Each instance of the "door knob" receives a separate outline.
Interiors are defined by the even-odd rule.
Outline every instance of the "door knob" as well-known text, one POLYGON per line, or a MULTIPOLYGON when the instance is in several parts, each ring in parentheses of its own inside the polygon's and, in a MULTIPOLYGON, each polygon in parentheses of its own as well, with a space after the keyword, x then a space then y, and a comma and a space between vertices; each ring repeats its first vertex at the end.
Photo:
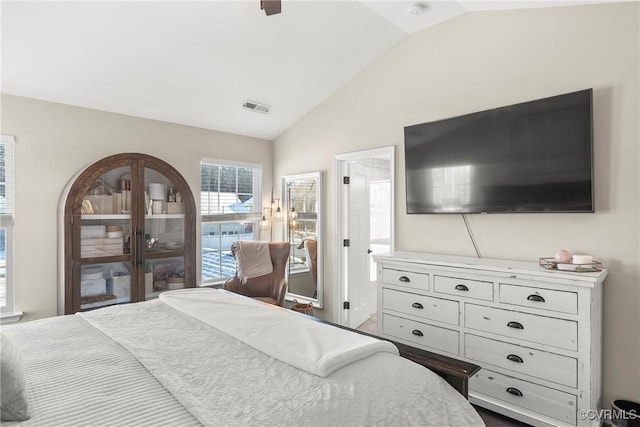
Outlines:
POLYGON ((371 249, 367 249, 367 253, 370 254, 373 252, 371 249))

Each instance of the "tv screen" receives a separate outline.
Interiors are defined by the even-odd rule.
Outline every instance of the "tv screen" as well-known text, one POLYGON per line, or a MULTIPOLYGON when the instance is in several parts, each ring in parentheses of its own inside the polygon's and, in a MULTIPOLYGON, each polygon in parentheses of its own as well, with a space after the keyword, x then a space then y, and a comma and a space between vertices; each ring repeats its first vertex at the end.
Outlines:
POLYGON ((572 212, 593 212, 592 123, 592 89, 580 91, 427 123, 405 127, 406 208, 409 214, 436 213, 572 212))

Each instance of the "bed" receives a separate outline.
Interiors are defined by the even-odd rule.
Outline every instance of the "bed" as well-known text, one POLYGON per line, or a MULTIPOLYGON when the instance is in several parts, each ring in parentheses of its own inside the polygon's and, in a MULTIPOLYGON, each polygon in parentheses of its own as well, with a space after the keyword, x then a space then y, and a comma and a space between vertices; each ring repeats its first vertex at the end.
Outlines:
POLYGON ((483 422, 470 404, 444 380, 423 367, 400 357, 392 344, 311 320, 303 315, 221 290, 201 288, 166 292, 155 300, 106 308, 3 327, 3 370, 8 352, 5 340, 20 354, 30 418, 24 421, 3 421, 2 425, 35 426, 260 426, 345 425, 482 426, 483 422))

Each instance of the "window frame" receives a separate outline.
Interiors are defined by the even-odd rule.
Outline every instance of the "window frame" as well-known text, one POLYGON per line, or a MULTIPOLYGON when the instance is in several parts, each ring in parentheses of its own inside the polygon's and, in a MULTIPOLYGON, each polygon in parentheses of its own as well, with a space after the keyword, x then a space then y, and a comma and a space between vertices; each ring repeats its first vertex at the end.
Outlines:
POLYGON ((5 212, 0 211, 0 228, 4 229, 5 233, 5 304, 0 307, 0 320, 4 323, 19 321, 23 313, 15 311, 15 257, 14 234, 15 212, 15 137, 8 135, 1 135, 0 144, 5 147, 5 173, 4 177, 6 208, 5 212))
MULTIPOLYGON (((212 224, 231 226, 238 223, 238 226, 249 223, 253 224, 252 236, 254 240, 259 239, 260 231, 257 223, 261 217, 262 207, 263 182, 262 181, 263 165, 254 163, 230 161, 220 159, 202 158, 200 164, 200 194, 199 198, 200 218, 200 242, 203 243, 205 226, 212 224), (253 189, 252 196, 253 200, 252 211, 245 213, 221 213, 215 214, 203 213, 203 194, 202 169, 205 164, 208 165, 216 165, 222 167, 249 168, 253 169, 253 189)), ((204 267, 203 256, 205 252, 203 244, 200 251, 200 261, 201 267, 200 276, 201 286, 211 286, 220 285, 233 276, 226 276, 215 279, 204 279, 204 267)), ((246 193, 238 192, 236 187, 236 197, 240 194, 248 194, 246 193)), ((224 251, 221 247, 219 251, 224 251)), ((220 235, 222 240, 222 232, 220 235)))

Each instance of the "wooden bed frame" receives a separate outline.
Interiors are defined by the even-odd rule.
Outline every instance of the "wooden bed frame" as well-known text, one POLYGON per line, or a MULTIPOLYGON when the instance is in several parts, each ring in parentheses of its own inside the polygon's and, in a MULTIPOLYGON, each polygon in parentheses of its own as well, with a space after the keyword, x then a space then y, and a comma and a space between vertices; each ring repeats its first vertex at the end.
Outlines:
POLYGON ((310 316, 314 320, 354 332, 393 343, 398 349, 401 357, 408 359, 429 369, 443 378, 455 389, 468 399, 468 380, 482 368, 480 366, 467 362, 434 353, 394 341, 372 334, 354 329, 310 316))

